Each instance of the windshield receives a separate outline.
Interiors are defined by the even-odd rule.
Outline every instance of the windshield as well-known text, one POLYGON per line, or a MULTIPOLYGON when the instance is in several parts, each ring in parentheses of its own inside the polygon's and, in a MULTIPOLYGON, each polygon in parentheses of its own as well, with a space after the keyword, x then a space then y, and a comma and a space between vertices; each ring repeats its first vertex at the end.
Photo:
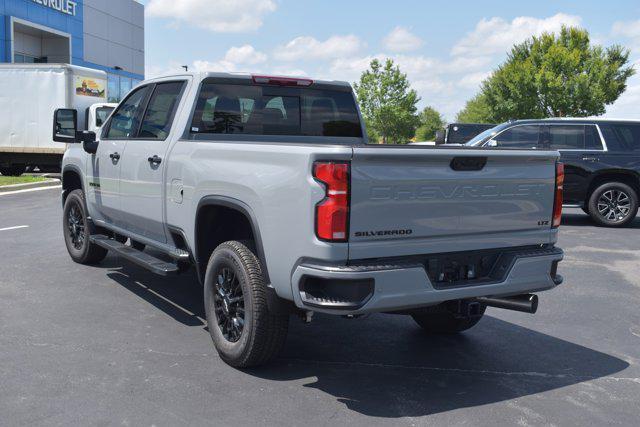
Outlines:
POLYGON ((508 123, 503 124, 499 125, 484 131, 473 138, 463 145, 470 146, 475 146, 479 145, 490 137, 494 135, 506 127, 508 123))

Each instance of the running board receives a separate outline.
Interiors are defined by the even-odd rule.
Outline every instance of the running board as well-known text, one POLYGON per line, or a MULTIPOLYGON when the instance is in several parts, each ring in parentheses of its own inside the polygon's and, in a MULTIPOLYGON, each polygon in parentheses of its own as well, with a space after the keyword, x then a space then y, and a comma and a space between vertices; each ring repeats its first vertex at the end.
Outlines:
POLYGON ((178 272, 179 268, 176 264, 171 263, 161 260, 146 253, 142 252, 118 242, 104 235, 95 235, 90 237, 90 242, 119 255, 131 262, 152 272, 159 275, 165 276, 178 272))

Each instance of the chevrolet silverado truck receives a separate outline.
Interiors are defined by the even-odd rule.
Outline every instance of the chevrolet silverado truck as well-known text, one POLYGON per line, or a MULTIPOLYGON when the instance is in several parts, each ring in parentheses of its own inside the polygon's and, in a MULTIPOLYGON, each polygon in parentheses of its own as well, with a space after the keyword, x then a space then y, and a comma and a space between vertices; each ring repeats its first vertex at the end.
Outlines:
POLYGON ((70 144, 63 161, 63 233, 68 252, 75 262, 94 265, 110 252, 160 275, 178 274, 193 266, 203 286, 205 310, 211 338, 222 359, 236 368, 265 364, 277 355, 286 338, 290 316, 295 313, 309 322, 314 311, 352 318, 376 312, 410 315, 428 333, 457 333, 476 325, 489 306, 534 313, 539 302, 534 292, 552 289, 563 281, 556 269, 564 254, 556 245, 562 206, 563 168, 556 151, 455 147, 369 145, 354 93, 348 83, 252 75, 192 73, 147 80, 128 94, 105 123, 98 138, 90 131, 78 130, 76 110, 62 108, 54 113, 53 133, 56 141, 70 144))

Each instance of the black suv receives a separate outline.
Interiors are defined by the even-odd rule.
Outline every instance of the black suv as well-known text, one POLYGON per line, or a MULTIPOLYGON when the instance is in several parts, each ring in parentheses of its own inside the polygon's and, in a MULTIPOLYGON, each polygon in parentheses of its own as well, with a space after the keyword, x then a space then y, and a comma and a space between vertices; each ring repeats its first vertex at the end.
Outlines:
POLYGON ((522 120, 503 123, 478 135, 465 145, 470 146, 495 147, 521 149, 554 149, 560 151, 562 161, 565 165, 564 206, 569 207, 580 207, 594 219, 598 224, 615 227, 624 226, 634 220, 638 211, 638 197, 640 193, 640 121, 607 120, 603 119, 547 119, 543 120, 522 120))

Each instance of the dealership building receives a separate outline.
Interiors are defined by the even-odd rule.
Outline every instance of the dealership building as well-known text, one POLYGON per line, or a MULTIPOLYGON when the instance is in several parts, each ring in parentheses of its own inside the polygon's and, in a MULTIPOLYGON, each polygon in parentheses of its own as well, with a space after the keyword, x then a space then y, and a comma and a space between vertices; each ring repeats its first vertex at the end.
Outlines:
POLYGON ((0 63, 66 63, 106 71, 108 75, 108 94, 111 101, 119 101, 127 92, 144 78, 145 71, 144 52, 144 6, 133 0, 0 0, 0 63))

